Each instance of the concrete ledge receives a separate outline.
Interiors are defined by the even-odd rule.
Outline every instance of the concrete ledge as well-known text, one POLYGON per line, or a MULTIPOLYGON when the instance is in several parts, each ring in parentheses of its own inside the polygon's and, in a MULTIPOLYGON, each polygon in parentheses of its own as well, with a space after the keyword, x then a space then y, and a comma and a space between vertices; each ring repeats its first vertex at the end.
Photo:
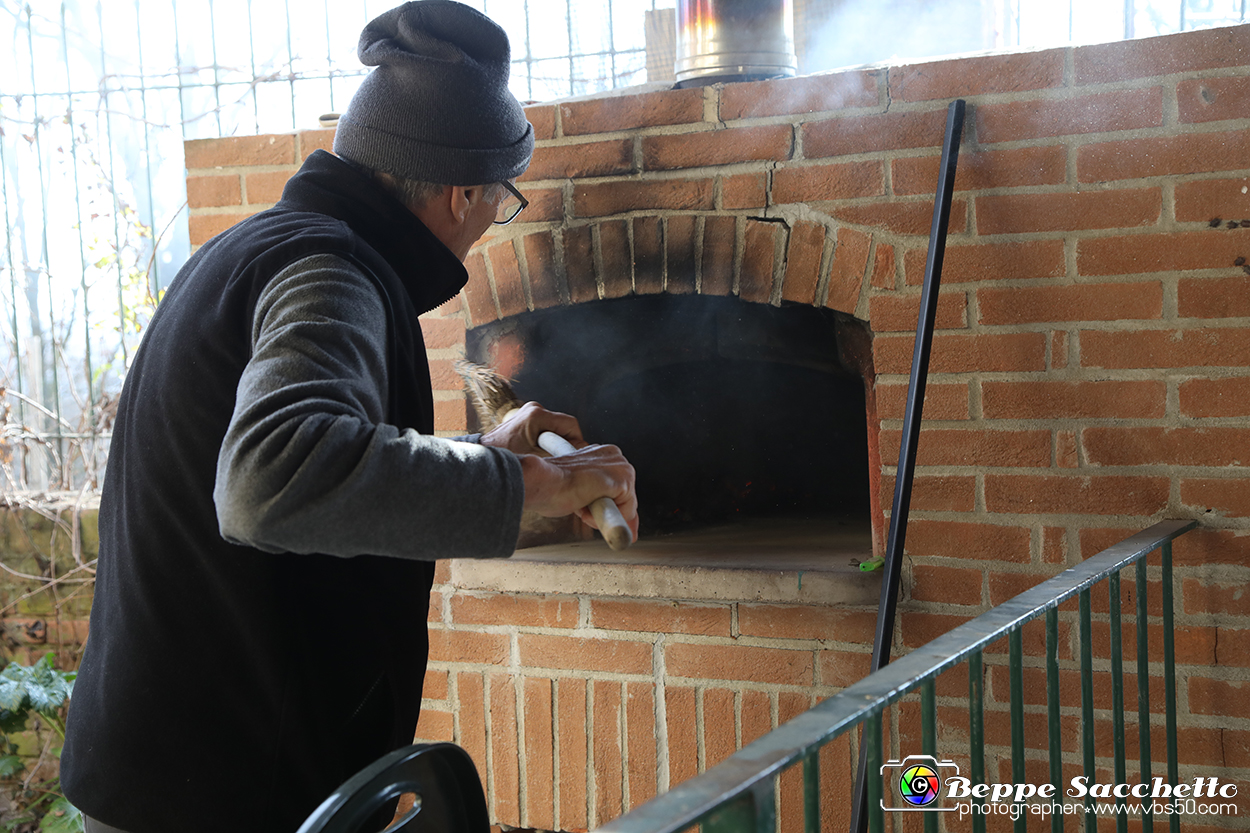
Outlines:
POLYGON ((505 592, 694 600, 780 602, 831 605, 876 605, 879 601, 881 572, 862 573, 854 562, 872 557, 871 534, 866 530, 812 523, 754 523, 749 525, 721 527, 688 534, 643 539, 623 552, 613 552, 601 540, 523 549, 507 560, 451 560, 450 583, 460 589, 505 592))

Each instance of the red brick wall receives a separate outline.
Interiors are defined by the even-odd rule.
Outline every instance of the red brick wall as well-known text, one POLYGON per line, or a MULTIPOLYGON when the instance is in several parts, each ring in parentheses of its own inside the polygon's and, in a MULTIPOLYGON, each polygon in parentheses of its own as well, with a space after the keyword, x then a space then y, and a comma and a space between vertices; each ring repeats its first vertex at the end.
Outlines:
MULTIPOLYGON (((467 290, 425 322, 440 397, 439 430, 455 433, 466 426, 462 392, 449 367, 469 327, 527 310, 637 293, 735 294, 750 303, 811 302, 854 314, 872 326, 884 503, 890 501, 945 110, 952 96, 970 102, 958 175, 909 533, 906 583, 896 656, 1163 517, 1195 517, 1203 524, 1177 544, 1178 675, 1182 773, 1236 779, 1250 796, 1250 547, 1250 265, 1250 26, 1123 43, 954 60, 783 80, 582 100, 528 108, 540 141, 522 188, 532 202, 525 215, 471 252, 467 290)), ((496 822, 551 829, 586 830, 716 762, 737 747, 863 675, 875 610, 714 597, 715 574, 693 599, 497 592, 457 585, 454 566, 443 565, 430 614, 433 654, 419 736, 463 743, 482 767, 496 822)), ((328 130, 293 135, 189 142, 187 148, 193 243, 270 203, 304 154, 329 143, 328 130)), ((941 751, 958 759, 967 747, 966 674, 961 667, 941 679, 941 751)), ((828 750, 826 811, 843 818, 850 750, 843 741, 828 750)), ((1002 656, 990 655, 988 726, 993 754, 1006 737, 1002 656)), ((895 752, 918 752, 913 703, 903 703, 891 732, 895 752)), ((1044 714, 1030 707, 1030 767, 1045 771, 1044 714)), ((1064 618, 1060 659, 1067 691, 1075 676, 1075 619, 1064 618)), ((1064 711, 1065 748, 1075 766, 1077 711, 1064 711)), ((1131 755, 1136 755, 1135 687, 1127 695, 1131 755)), ((1042 692, 1041 667, 1029 669, 1028 692, 1042 692)), ((1025 644, 1040 658, 1040 628, 1029 629, 1025 644)), ((1100 749, 1111 716, 1100 703, 1100 749)))

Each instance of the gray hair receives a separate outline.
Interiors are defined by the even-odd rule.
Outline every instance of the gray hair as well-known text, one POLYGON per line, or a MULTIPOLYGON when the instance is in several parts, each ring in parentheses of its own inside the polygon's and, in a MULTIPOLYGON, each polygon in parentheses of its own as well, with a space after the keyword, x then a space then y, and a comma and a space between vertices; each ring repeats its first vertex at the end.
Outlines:
POLYGON ((410 209, 420 208, 442 193, 445 185, 413 179, 407 179, 386 172, 373 169, 349 159, 343 159, 358 171, 376 182, 386 191, 410 209))
POLYGON ((390 174, 383 173, 379 176, 376 172, 373 178, 377 181, 390 193, 410 208, 420 208, 441 194, 446 186, 440 184, 411 179, 406 179, 390 174))
MULTIPOLYGON (((405 178, 383 171, 376 170, 344 157, 340 157, 359 172, 375 181, 386 191, 410 209, 419 209, 443 193, 443 189, 448 186, 443 184, 405 178)), ((485 186, 487 196, 493 197, 502 186, 497 182, 485 186)))

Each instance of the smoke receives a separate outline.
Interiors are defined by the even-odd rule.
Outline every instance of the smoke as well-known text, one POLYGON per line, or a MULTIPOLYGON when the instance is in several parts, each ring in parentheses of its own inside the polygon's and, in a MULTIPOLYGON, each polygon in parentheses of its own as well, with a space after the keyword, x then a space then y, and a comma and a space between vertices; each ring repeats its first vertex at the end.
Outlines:
POLYGON ((873 63, 901 63, 911 59, 984 50, 993 46, 996 39, 993 20, 986 20, 981 3, 956 0, 933 2, 926 0, 839 0, 822 8, 809 10, 804 33, 799 32, 800 73, 804 74, 873 63))

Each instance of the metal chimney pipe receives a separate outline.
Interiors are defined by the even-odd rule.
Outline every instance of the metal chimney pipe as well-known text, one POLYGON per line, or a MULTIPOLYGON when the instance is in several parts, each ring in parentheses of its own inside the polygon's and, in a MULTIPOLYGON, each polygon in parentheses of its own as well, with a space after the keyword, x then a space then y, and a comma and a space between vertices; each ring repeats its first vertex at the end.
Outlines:
POLYGON ((675 73, 678 87, 701 86, 719 82, 752 80, 795 75, 798 69, 794 46, 793 0, 677 0, 677 43, 675 73))

